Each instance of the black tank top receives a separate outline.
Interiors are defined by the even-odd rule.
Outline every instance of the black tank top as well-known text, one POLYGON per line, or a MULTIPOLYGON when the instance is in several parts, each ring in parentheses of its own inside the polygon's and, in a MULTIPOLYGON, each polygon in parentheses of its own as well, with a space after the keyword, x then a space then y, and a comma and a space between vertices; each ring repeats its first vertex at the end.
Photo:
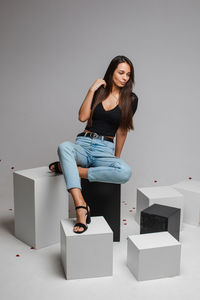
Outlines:
MULTIPOLYGON (((103 106, 102 102, 100 102, 95 108, 92 118, 92 125, 90 128, 88 125, 84 128, 92 132, 95 132, 100 135, 107 136, 112 136, 114 137, 118 128, 119 128, 121 116, 121 111, 118 105, 113 108, 113 109, 106 111, 103 106)), ((134 115, 137 109, 138 103, 138 98, 136 94, 132 93, 133 97, 134 95, 134 100, 132 106, 133 115, 134 115)), ((96 99, 95 95, 94 95, 91 106, 91 110, 96 100, 96 99)))

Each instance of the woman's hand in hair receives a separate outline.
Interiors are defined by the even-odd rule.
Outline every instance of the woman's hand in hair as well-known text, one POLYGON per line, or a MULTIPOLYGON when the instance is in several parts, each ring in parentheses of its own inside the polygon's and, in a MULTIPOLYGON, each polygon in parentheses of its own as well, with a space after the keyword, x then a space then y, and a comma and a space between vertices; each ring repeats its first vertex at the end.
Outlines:
POLYGON ((90 88, 91 91, 94 92, 102 85, 103 85, 105 89, 106 85, 106 81, 103 79, 97 79, 92 85, 90 88))

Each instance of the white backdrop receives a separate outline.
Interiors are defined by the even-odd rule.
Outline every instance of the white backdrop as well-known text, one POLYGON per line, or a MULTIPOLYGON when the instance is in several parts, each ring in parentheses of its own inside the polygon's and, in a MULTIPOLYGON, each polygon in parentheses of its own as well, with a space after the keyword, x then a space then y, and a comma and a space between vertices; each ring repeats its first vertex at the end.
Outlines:
POLYGON ((135 130, 130 132, 123 150, 122 157, 133 168, 133 175, 130 181, 124 185, 122 191, 124 200, 135 203, 135 187, 155 184, 154 180, 160 185, 171 184, 189 177, 200 179, 200 170, 199 155, 200 151, 199 134, 200 123, 199 114, 200 59, 199 61, 200 45, 199 31, 200 25, 200 2, 196 0, 126 0, 122 1, 112 0, 0 0, 0 142, 0 196, 12 201, 12 167, 18 170, 48 165, 52 161, 57 160, 57 145, 66 140, 73 141, 77 133, 83 130, 85 125, 78 121, 78 111, 88 89, 95 79, 103 77, 110 60, 117 55, 127 55, 134 63, 136 79, 135 92, 139 98, 139 106, 134 118, 135 130))

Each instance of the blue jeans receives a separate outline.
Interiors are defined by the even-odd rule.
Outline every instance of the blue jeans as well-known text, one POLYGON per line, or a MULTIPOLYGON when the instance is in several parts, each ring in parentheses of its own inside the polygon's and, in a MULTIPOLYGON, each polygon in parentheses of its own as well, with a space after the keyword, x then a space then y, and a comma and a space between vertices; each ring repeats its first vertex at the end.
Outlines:
POLYGON ((68 141, 61 143, 58 147, 58 154, 62 168, 63 173, 67 188, 68 192, 72 188, 77 188, 81 189, 81 184, 78 170, 77 165, 85 168, 89 168, 88 173, 88 180, 91 182, 95 181, 100 182, 118 183, 119 184, 127 182, 130 178, 132 174, 131 168, 121 159, 114 156, 115 147, 113 142, 102 140, 96 138, 92 138, 81 136, 79 136, 74 143, 68 141))

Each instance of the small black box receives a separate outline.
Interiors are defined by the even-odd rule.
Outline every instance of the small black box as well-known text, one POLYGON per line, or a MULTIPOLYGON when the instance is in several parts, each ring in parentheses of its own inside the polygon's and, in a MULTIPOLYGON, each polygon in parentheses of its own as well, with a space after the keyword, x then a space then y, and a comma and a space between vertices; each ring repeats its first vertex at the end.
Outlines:
POLYGON ((141 210, 140 228, 140 234, 167 231, 179 241, 180 225, 180 212, 181 212, 180 208, 178 208, 162 205, 156 204, 154 204, 142 211, 141 210))

